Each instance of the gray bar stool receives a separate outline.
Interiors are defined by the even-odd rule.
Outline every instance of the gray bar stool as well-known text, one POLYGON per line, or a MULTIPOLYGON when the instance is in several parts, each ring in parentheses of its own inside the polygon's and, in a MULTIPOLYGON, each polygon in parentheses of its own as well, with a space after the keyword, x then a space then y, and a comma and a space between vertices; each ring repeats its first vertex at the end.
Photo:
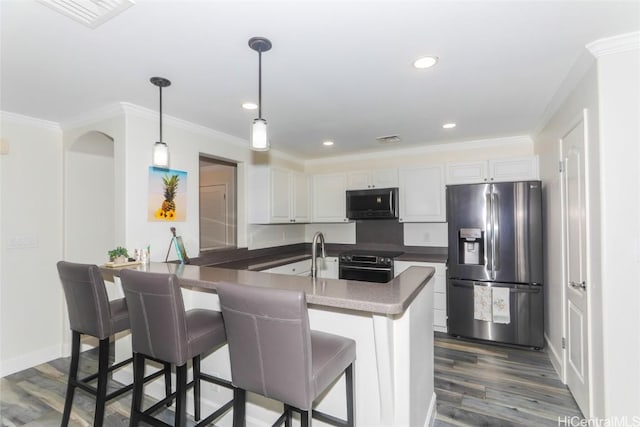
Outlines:
MULTIPOLYGON (((109 367, 109 342, 110 336, 129 329, 129 316, 124 298, 109 302, 103 278, 97 265, 82 264, 60 261, 57 266, 67 305, 70 327, 72 331, 72 349, 66 396, 61 426, 67 426, 70 418, 75 389, 79 388, 95 396, 96 400, 94 419, 94 426, 102 426, 106 402, 134 388, 132 383, 107 394, 108 373, 131 363, 132 357, 109 367), (82 333, 99 339, 98 372, 84 378, 78 378, 78 370, 80 355, 80 342, 82 333), (88 384, 97 378, 97 387, 88 384)), ((165 387, 167 396, 171 394, 171 365, 166 363, 164 369, 147 377, 145 381, 156 378, 164 373, 165 377, 165 387)))
POLYGON ((301 426, 311 425, 311 416, 333 425, 354 426, 354 397, 353 368, 356 355, 355 340, 322 332, 310 330, 305 292, 262 288, 230 283, 217 283, 216 288, 219 296, 226 329, 231 361, 232 384, 242 390, 236 390, 234 401, 234 427, 244 426, 245 391, 253 392, 284 403, 284 412, 273 426, 277 426, 284 422, 291 427, 292 409, 301 414, 301 426), (347 421, 313 410, 313 401, 344 372, 346 381, 347 421))
MULTIPOLYGON (((227 342, 221 313, 213 310, 197 309, 185 311, 181 289, 176 275, 123 270, 120 276, 130 316, 134 365, 134 387, 131 412, 130 426, 136 426, 140 421, 154 425, 170 426, 151 416, 167 402, 176 401, 175 418, 174 426, 186 426, 186 389, 194 387, 194 412, 196 421, 200 421, 200 381, 204 380, 233 390, 231 382, 200 372, 201 356, 215 350, 227 342), (142 409, 144 365, 145 358, 156 359, 176 365, 176 392, 145 410, 142 409), (187 363, 192 359, 193 381, 187 384, 187 363)), ((223 415, 233 406, 234 400, 232 399, 196 425, 206 425, 223 415)))

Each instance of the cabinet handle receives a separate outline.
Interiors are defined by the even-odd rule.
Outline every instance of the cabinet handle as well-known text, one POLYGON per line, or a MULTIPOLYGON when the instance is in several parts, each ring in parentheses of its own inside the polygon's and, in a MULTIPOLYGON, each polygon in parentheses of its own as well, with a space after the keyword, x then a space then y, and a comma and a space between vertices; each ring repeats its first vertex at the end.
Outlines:
POLYGON ((492 181, 495 179, 493 177, 489 179, 492 181))

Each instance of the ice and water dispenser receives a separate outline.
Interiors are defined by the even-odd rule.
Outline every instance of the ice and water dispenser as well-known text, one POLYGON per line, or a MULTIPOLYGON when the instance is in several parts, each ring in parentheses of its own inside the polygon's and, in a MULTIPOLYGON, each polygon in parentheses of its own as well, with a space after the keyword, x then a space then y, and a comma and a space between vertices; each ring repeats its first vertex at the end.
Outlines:
POLYGON ((458 235, 458 249, 459 257, 458 255, 459 264, 463 264, 480 265, 484 264, 484 231, 479 228, 460 228, 458 235))

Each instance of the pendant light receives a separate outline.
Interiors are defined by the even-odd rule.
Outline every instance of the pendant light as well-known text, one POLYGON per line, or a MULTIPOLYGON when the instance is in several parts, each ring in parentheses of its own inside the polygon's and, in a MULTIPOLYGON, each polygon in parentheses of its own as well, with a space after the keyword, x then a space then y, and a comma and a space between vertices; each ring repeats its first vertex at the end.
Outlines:
POLYGON ((248 43, 250 48, 258 52, 259 60, 258 86, 259 90, 258 107, 258 118, 253 120, 251 132, 251 149, 257 151, 265 151, 269 150, 269 141, 267 129, 267 121, 262 116, 261 100, 262 96, 261 68, 262 53, 271 49, 272 45, 270 41, 263 37, 252 37, 248 43))
POLYGON ((159 88, 159 137, 160 135, 159 141, 155 142, 153 149, 153 159, 152 163, 154 167, 163 168, 169 168, 169 152, 167 144, 162 141, 162 88, 170 86, 171 82, 167 79, 162 77, 151 77, 150 82, 159 88))

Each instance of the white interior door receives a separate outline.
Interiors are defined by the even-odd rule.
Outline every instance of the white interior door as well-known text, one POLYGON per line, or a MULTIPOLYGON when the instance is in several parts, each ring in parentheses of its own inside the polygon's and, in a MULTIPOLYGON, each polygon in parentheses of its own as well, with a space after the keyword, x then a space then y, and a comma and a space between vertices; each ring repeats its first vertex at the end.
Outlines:
POLYGON ((228 219, 229 215, 227 196, 227 184, 219 184, 214 185, 204 186, 200 188, 200 245, 202 249, 210 249, 224 247, 229 245, 228 219))
POLYGON ((565 285, 566 345, 566 366, 567 384, 584 415, 588 417, 590 413, 589 384, 589 316, 586 255, 586 241, 585 164, 585 122, 584 117, 562 140, 563 184, 564 201, 563 216, 565 233, 564 240, 565 285))

